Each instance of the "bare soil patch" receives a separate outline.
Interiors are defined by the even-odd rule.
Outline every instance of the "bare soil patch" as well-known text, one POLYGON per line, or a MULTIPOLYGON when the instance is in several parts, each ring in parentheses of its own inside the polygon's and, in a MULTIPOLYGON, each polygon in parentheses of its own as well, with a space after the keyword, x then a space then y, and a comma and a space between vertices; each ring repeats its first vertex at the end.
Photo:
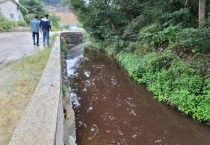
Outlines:
POLYGON ((60 22, 64 24, 77 24, 78 22, 78 21, 75 15, 72 13, 71 12, 69 13, 56 12, 56 15, 60 17, 61 18, 60 22))

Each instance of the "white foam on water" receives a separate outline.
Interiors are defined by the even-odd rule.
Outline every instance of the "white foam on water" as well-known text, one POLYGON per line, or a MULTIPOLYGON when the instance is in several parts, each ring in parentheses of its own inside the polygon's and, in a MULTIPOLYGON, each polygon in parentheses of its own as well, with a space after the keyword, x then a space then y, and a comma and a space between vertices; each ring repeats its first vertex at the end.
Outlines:
POLYGON ((83 124, 86 129, 87 127, 87 125, 85 123, 83 124))
POLYGON ((121 131, 118 129, 119 136, 120 134, 122 136, 123 135, 122 131, 121 131))
POLYGON ((83 58, 83 55, 79 55, 81 56, 76 57, 73 59, 66 60, 67 68, 67 73, 68 77, 72 75, 74 75, 76 63, 82 58, 83 58))
POLYGON ((82 121, 78 121, 79 126, 82 126, 83 122, 82 124, 82 121))
POLYGON ((162 141, 162 139, 159 139, 155 140, 155 143, 161 143, 162 141))
POLYGON ((94 109, 92 108, 94 107, 90 106, 87 111, 88 112, 92 111, 94 109))
POLYGON ((85 76, 89 78, 91 73, 89 71, 85 71, 84 74, 85 76))
POLYGON ((135 114, 134 110, 131 110, 130 114, 134 114, 132 115, 136 116, 136 112, 135 114))
POLYGON ((113 85, 117 85, 117 80, 114 78, 112 78, 111 81, 113 85))
POLYGON ((84 83, 85 87, 87 88, 91 86, 92 84, 90 80, 85 80, 84 83))
POLYGON ((84 87, 83 92, 87 92, 87 88, 85 88, 84 87))
POLYGON ((136 138, 137 136, 137 134, 135 134, 130 138, 136 138))
POLYGON ((78 96, 74 93, 71 92, 70 95, 70 100, 73 106, 77 107, 81 106, 79 102, 79 100, 78 96))

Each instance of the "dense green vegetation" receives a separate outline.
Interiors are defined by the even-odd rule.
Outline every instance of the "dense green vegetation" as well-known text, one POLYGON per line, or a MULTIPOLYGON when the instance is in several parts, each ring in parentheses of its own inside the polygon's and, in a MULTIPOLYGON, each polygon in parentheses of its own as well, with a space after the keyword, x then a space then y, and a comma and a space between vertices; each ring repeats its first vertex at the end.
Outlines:
POLYGON ((69 40, 64 38, 64 37, 61 36, 60 39, 60 43, 61 43, 60 47, 62 52, 63 52, 66 58, 68 51, 69 40))
POLYGON ((70 9, 73 10, 86 30, 90 35, 89 40, 94 43, 93 46, 101 50, 105 51, 114 56, 125 68, 133 79, 140 83, 144 83, 159 101, 165 102, 175 107, 185 114, 191 116, 196 120, 201 122, 210 123, 210 25, 210 1, 200 0, 201 1, 193 0, 161 0, 157 1, 153 0, 92 0, 88 1, 80 0, 68 0, 70 4, 70 9), (199 10, 199 1, 206 7, 199 10), (198 15, 200 17, 204 16, 202 20, 198 19, 198 15))
POLYGON ((44 4, 39 0, 19 0, 20 4, 21 4, 26 8, 24 9, 20 7, 20 9, 22 12, 24 16, 24 20, 29 23, 32 18, 36 15, 40 17, 38 18, 42 18, 44 15, 45 13, 46 15, 46 10, 44 8, 44 4))
POLYGON ((20 26, 25 26, 28 25, 24 22, 26 21, 16 21, 18 22, 14 21, 8 20, 2 16, 0 16, 0 32, 6 32, 11 31, 15 29, 15 27, 20 26))
POLYGON ((50 17, 49 18, 51 22, 52 28, 54 30, 61 29, 60 25, 59 24, 59 17, 56 16, 54 12, 46 10, 44 6, 44 3, 40 0, 20 0, 19 2, 23 5, 25 9, 24 9, 20 7, 19 8, 22 12, 24 16, 24 20, 29 24, 31 19, 36 15, 40 18, 39 19, 43 18, 45 14, 49 14, 50 17))
POLYGON ((15 21, 11 21, 4 18, 5 17, 0 17, 0 32, 3 32, 8 31, 12 29, 14 29, 14 28, 16 25, 15 21))
MULTIPOLYGON (((122 52, 118 54, 118 59, 121 63, 128 71, 130 76, 134 77, 134 80, 140 83, 145 83, 150 91, 154 93, 156 98, 160 101, 168 102, 167 103, 177 107, 180 111, 186 113, 184 114, 190 115, 196 120, 205 122, 209 122, 210 118, 209 112, 210 108, 210 78, 203 78, 199 71, 198 66, 186 63, 180 59, 175 58, 176 56, 169 51, 164 51, 166 52, 160 53, 153 52, 143 56, 144 57, 139 57, 139 55, 128 53, 122 52)), ((198 57, 191 61, 200 61, 198 57)))

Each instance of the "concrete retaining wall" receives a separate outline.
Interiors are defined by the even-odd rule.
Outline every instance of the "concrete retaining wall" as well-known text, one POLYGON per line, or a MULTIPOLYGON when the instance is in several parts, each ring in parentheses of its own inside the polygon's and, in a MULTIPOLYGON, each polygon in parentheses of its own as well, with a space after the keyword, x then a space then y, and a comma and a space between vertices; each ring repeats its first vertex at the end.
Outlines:
POLYGON ((60 40, 57 36, 55 43, 53 47, 47 64, 40 81, 32 97, 31 101, 28 105, 18 125, 17 126, 13 136, 9 144, 10 145, 64 145, 63 142, 63 109, 61 91, 61 71, 60 44, 60 40))

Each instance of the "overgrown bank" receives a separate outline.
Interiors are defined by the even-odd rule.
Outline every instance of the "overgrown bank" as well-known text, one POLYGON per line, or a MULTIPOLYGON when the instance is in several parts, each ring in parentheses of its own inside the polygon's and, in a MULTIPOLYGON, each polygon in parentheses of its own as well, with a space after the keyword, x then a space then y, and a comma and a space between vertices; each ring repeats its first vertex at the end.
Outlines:
POLYGON ((83 1, 70 0, 71 7, 77 15, 84 27, 90 35, 90 40, 96 48, 106 52, 111 55, 116 56, 117 60, 123 65, 133 79, 140 83, 144 83, 159 101, 165 102, 175 107, 186 115, 192 116, 195 120, 206 123, 210 123, 210 36, 209 22, 210 18, 207 14, 210 10, 210 2, 206 1, 205 5, 206 9, 206 25, 198 29, 198 11, 199 5, 198 1, 181 1, 177 0, 165 1, 161 0, 157 2, 145 0, 140 1, 134 0, 130 1, 122 0, 107 1, 99 0, 94 0, 88 3, 83 1))
POLYGON ((14 21, 8 20, 2 16, 0 16, 0 32, 3 32, 14 31, 16 27, 26 27, 27 25, 25 21, 20 21, 16 22, 14 21))
POLYGON ((149 91, 153 92, 156 98, 160 101, 162 101, 174 106, 179 110, 185 114, 192 116, 196 120, 203 122, 210 122, 210 78, 205 78, 201 73, 202 66, 195 65, 192 63, 198 63, 195 61, 202 61, 195 58, 191 62, 187 63, 180 59, 177 59, 175 55, 171 54, 170 52, 158 53, 150 53, 142 57, 137 56, 139 55, 124 52, 120 52, 117 56, 118 61, 123 65, 133 79, 139 83, 143 83, 147 85, 149 91))

